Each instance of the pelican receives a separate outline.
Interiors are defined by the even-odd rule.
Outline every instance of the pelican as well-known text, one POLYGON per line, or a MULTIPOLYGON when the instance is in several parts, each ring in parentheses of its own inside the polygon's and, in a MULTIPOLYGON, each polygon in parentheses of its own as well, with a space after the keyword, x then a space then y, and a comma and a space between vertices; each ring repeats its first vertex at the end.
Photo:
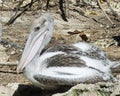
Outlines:
POLYGON ((0 43, 2 40, 2 24, 0 22, 0 43))
POLYGON ((115 76, 114 78, 111 72, 111 68, 115 66, 117 62, 113 62, 109 60, 104 52, 99 48, 94 45, 89 44, 84 42, 80 42, 73 44, 69 45, 65 44, 60 44, 49 48, 44 52, 42 54, 42 51, 47 44, 48 44, 52 37, 52 33, 54 29, 54 18, 49 14, 48 13, 41 15, 39 18, 34 21, 32 27, 31 25, 30 33, 21 58, 19 63, 17 66, 17 72, 23 71, 24 75, 36 86, 46 89, 56 88, 63 85, 72 86, 79 83, 94 83, 102 81, 116 81, 116 80, 115 76))

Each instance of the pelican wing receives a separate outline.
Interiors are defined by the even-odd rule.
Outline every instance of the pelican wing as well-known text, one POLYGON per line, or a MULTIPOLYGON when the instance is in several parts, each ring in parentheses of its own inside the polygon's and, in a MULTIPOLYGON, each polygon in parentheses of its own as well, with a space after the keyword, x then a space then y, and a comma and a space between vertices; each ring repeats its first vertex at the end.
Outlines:
POLYGON ((60 77, 56 76, 58 77, 53 76, 49 76, 41 74, 38 74, 34 76, 35 80, 36 80, 41 83, 45 85, 49 85, 50 84, 54 86, 57 85, 59 86, 64 85, 70 85, 68 86, 75 85, 81 83, 94 83, 98 82, 105 81, 102 77, 103 76, 97 75, 95 77, 95 75, 87 77, 79 77, 78 75, 78 78, 73 78, 73 77, 77 77, 71 74, 67 74, 67 75, 65 73, 64 75, 62 74, 60 74, 58 73, 60 77), (68 75, 70 77, 72 78, 63 78, 60 76, 62 75, 67 77, 68 75))
POLYGON ((74 54, 58 54, 56 55, 55 55, 51 57, 46 59, 44 63, 48 64, 47 65, 45 69, 44 70, 40 70, 40 72, 38 74, 34 75, 34 79, 41 83, 47 85, 45 84, 50 84, 52 83, 54 85, 74 85, 80 83, 93 83, 101 81, 106 81, 102 78, 104 77, 104 72, 98 70, 91 67, 89 67, 87 66, 85 61, 81 59, 80 58, 80 57, 74 54))
POLYGON ((76 54, 57 54, 59 55, 52 56, 52 57, 47 59, 47 65, 48 63, 47 67, 49 68, 50 67, 86 67, 87 66, 84 60, 80 59, 80 57, 75 55, 76 54))
POLYGON ((60 44, 53 47, 48 48, 45 52, 45 53, 50 52, 55 52, 60 51, 64 52, 68 54, 75 54, 81 56, 81 55, 84 56, 89 57, 95 59, 104 60, 104 62, 107 58, 106 54, 98 47, 97 47, 93 45, 88 44, 84 42, 81 42, 83 44, 80 44, 80 41, 79 43, 78 43, 74 45, 64 44, 60 44), (88 48, 84 48, 83 50, 82 46, 86 47, 88 48))

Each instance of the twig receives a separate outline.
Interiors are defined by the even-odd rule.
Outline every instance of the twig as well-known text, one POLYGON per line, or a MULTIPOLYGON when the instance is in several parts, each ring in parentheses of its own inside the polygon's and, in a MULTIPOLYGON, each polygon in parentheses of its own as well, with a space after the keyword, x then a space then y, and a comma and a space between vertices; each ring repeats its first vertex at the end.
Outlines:
POLYGON ((30 8, 31 8, 31 6, 38 0, 33 1, 35 0, 31 0, 31 2, 26 5, 24 10, 18 14, 17 15, 18 9, 16 10, 16 14, 4 25, 9 25, 13 23, 14 23, 15 20, 19 17, 26 11, 30 8))
POLYGON ((18 15, 16 14, 4 25, 9 25, 13 23, 14 23, 15 20, 19 17, 26 11, 28 10, 26 9, 24 10, 20 13, 18 15))
MULTIPOLYGON (((7 74, 7 73, 11 73, 11 74, 18 74, 16 71, 16 69, 14 70, 11 69, 11 71, 8 71, 8 68, 15 67, 17 66, 17 63, 14 63, 14 62, 3 62, 4 63, 0 62, 0 73, 6 73, 7 74), (1 67, 2 69, 7 69, 7 70, 1 70, 1 67), (4 68, 4 67, 7 67, 7 68, 4 68), (7 66, 8 66, 8 67, 7 66)), ((19 74, 23 73, 23 72, 20 72, 19 74)))
POLYGON ((47 0, 46 5, 46 11, 49 7, 49 4, 50 0, 47 0))
POLYGON ((67 17, 69 17, 69 0, 66 0, 65 5, 66 5, 65 8, 66 8, 65 12, 67 17))
POLYGON ((90 18, 84 14, 86 13, 80 9, 79 10, 75 8, 70 8, 70 10, 73 10, 71 11, 76 12, 83 16, 87 18, 90 18))
POLYGON ((99 5, 99 6, 103 12, 103 13, 110 22, 113 26, 114 24, 113 22, 106 13, 102 6, 100 2, 100 0, 97 0, 97 1, 99 5))
POLYGON ((101 22, 100 22, 94 18, 91 18, 92 20, 96 22, 105 26, 105 24, 101 22))
POLYGON ((66 15, 63 9, 63 0, 59 0, 59 6, 61 13, 62 18, 64 21, 68 21, 66 17, 66 15))
POLYGON ((10 62, 0 62, 0 66, 16 66, 17 64, 18 63, 10 62), (11 65, 11 63, 12 63, 12 64, 11 65))
POLYGON ((84 18, 89 18, 96 22, 105 26, 105 24, 101 22, 100 22, 94 18, 92 18, 88 16, 85 15, 84 10, 83 12, 80 8, 78 11, 78 8, 70 8, 70 10, 73 10, 71 11, 76 12, 82 16, 86 17, 84 18))
POLYGON ((17 74, 17 72, 13 72, 9 71, 11 72, 7 71, 0 71, 0 73, 6 73, 17 74))
POLYGON ((108 6, 114 16, 118 18, 116 19, 120 21, 120 18, 116 11, 113 10, 111 6, 109 1, 107 0, 106 1, 108 6))

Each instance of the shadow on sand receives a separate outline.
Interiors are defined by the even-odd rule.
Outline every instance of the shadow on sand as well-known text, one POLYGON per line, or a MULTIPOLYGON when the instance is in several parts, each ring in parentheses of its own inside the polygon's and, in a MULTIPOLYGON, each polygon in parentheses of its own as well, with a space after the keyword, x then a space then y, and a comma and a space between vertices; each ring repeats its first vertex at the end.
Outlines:
POLYGON ((70 87, 62 86, 58 89, 50 90, 44 90, 34 86, 30 85, 26 85, 20 84, 18 88, 13 95, 14 96, 51 96, 53 94, 58 93, 62 93, 70 89, 70 87))
POLYGON ((120 35, 116 36, 111 37, 118 43, 118 46, 120 46, 120 35))

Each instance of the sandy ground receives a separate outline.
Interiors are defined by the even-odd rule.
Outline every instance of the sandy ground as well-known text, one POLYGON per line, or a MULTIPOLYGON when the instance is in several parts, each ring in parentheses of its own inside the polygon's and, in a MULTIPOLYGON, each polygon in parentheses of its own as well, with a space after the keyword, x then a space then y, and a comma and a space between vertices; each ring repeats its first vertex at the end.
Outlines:
MULTIPOLYGON (((117 26, 118 27, 113 28, 110 26, 112 26, 108 20, 106 18, 100 9, 96 8, 92 9, 93 8, 85 7, 87 8, 82 8, 82 9, 85 13, 85 16, 82 15, 76 12, 71 10, 69 11, 68 22, 63 21, 58 11, 59 10, 51 9, 50 12, 53 16, 55 19, 55 26, 54 33, 53 37, 51 41, 48 45, 47 47, 53 46, 59 43, 63 43, 64 44, 69 43, 73 43, 81 41, 83 41, 79 35, 70 35, 66 32, 72 32, 76 30, 83 31, 86 35, 88 38, 88 42, 91 43, 92 43, 102 48, 107 54, 109 58, 113 60, 120 61, 120 49, 119 44, 120 46, 120 22, 113 20, 117 26)), ((31 11, 27 12, 22 16, 15 21, 15 23, 9 26, 5 26, 4 24, 8 21, 11 14, 11 12, 7 11, 1 11, 1 15, 0 20, 2 21, 3 27, 3 38, 2 36, 3 41, 7 41, 8 42, 14 44, 13 46, 9 44, 1 44, 0 47, 0 86, 4 87, 11 83, 22 84, 29 84, 29 81, 25 78, 24 77, 22 73, 20 74, 16 74, 16 65, 19 61, 23 49, 29 33, 29 29, 33 20, 38 17, 45 12, 43 11, 31 11)), ((120 71, 119 68, 115 69, 114 70, 114 75, 119 75, 120 73, 120 71)), ((110 15, 111 19, 112 18, 114 17, 110 15)), ((77 9, 81 9, 81 8, 78 7, 77 9)), ((20 96, 18 95, 12 95, 15 96, 20 96)), ((120 13, 120 10, 117 12, 120 13)), ((24 96, 28 96, 26 95, 24 94, 24 96)), ((28 87, 30 86, 25 85, 28 87)), ((31 96, 33 95, 28 95, 31 96)))

